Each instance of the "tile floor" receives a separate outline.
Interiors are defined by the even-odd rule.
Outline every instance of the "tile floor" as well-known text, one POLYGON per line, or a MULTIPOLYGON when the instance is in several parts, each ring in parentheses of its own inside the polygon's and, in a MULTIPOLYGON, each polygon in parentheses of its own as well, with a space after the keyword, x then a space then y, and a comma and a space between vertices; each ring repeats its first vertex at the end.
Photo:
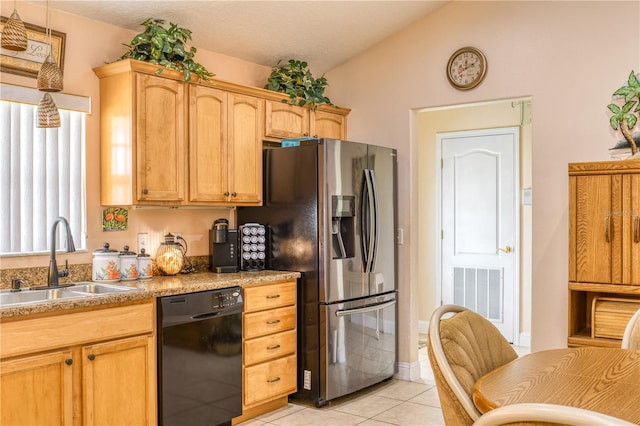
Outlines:
POLYGON ((419 359, 421 366, 421 379, 411 382, 393 379, 360 391, 356 393, 330 402, 327 406, 320 408, 308 404, 290 402, 287 406, 242 423, 238 426, 291 426, 295 425, 306 426, 346 426, 350 425, 369 426, 394 425, 443 425, 444 423, 435 385, 429 364, 426 348, 420 348, 419 359))
MULTIPOLYGON (((290 402, 287 406, 242 423, 237 426, 348 426, 352 425, 367 426, 382 426, 386 425, 407 426, 423 426, 444 425, 442 414, 435 384, 429 363, 426 347, 420 344, 419 357, 421 368, 421 378, 411 382, 393 379, 360 391, 356 393, 330 402, 327 406, 320 408, 307 404, 290 402)), ((528 348, 516 348, 516 352, 521 355, 528 353, 528 348)))

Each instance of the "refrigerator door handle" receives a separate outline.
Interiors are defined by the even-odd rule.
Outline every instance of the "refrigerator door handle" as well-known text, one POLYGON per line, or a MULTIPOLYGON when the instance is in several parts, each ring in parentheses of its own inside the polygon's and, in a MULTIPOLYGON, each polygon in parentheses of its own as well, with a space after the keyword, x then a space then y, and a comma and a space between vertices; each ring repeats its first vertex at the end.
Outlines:
POLYGON ((377 259, 379 232, 379 217, 378 198, 378 194, 374 170, 369 170, 372 197, 371 196, 372 208, 372 234, 371 251, 369 252, 370 262, 370 267, 369 272, 374 272, 377 259))
POLYGON ((365 313, 380 310, 393 305, 396 304, 396 300, 394 299, 392 300, 378 303, 358 308, 338 310, 334 314, 338 317, 342 317, 361 313, 365 313))
POLYGON ((360 219, 362 232, 361 239, 361 243, 363 255, 363 272, 368 273, 372 272, 375 264, 375 253, 377 245, 377 203, 375 189, 375 179, 372 170, 366 168, 363 172, 364 176, 362 187, 361 206, 361 215, 360 219))

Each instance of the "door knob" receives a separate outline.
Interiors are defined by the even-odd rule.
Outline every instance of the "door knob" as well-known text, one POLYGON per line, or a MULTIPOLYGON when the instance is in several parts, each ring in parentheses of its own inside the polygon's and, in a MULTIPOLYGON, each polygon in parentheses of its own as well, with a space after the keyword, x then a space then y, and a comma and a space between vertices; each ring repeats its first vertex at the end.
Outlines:
POLYGON ((496 252, 497 253, 501 251, 505 253, 510 253, 512 250, 512 248, 508 245, 504 247, 506 248, 498 248, 496 252))

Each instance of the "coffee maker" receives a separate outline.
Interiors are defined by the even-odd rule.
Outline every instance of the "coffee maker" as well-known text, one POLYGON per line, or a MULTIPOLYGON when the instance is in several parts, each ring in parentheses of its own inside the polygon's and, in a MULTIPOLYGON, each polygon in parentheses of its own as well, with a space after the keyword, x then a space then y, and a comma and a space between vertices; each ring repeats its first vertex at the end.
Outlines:
POLYGON ((214 221, 212 227, 209 231, 209 268, 214 272, 221 273, 238 272, 238 231, 233 229, 229 229, 227 219, 221 218, 214 221))

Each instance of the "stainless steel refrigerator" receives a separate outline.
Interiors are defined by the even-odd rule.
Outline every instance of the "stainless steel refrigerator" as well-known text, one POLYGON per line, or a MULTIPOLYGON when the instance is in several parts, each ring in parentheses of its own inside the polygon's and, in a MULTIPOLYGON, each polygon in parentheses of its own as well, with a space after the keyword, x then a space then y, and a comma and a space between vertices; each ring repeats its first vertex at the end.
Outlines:
POLYGON ((329 139, 300 141, 299 146, 267 148, 263 151, 264 190, 262 207, 238 208, 238 224, 256 222, 267 226, 270 234, 268 268, 277 270, 298 271, 302 274, 298 284, 298 391, 293 398, 308 400, 321 407, 328 401, 390 378, 396 371, 397 326, 396 241, 396 153, 394 149, 353 142, 329 139))

